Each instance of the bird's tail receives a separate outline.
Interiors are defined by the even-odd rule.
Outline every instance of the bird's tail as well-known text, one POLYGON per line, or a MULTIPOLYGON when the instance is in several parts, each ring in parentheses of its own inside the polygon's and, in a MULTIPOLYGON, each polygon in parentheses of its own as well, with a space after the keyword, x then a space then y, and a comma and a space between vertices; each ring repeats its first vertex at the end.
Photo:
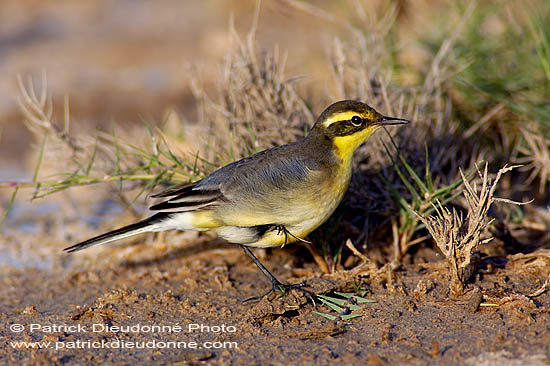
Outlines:
POLYGON ((144 220, 103 234, 71 246, 64 249, 64 251, 71 253, 77 251, 96 245, 104 244, 113 241, 145 232, 155 231, 155 225, 167 219, 169 215, 165 213, 158 213, 144 220))

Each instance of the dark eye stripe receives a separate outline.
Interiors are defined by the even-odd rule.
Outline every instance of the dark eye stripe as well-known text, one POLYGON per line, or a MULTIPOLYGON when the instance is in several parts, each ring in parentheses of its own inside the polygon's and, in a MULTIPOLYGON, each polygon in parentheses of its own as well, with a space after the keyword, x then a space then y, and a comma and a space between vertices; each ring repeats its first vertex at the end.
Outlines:
POLYGON ((363 124, 358 125, 354 125, 350 120, 343 120, 332 123, 328 128, 329 136, 335 137, 336 136, 343 136, 350 135, 364 128, 363 124))

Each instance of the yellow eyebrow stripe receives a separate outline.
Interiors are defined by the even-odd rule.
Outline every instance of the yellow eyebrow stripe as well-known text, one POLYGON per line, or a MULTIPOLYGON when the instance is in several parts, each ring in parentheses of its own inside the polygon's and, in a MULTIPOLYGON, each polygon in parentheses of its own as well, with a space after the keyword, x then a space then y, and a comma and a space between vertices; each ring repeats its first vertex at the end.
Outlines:
POLYGON ((354 116, 359 115, 359 113, 352 111, 346 111, 348 112, 344 112, 336 113, 330 116, 324 121, 323 120, 323 125, 325 128, 336 122, 342 121, 345 120, 350 120, 354 116))

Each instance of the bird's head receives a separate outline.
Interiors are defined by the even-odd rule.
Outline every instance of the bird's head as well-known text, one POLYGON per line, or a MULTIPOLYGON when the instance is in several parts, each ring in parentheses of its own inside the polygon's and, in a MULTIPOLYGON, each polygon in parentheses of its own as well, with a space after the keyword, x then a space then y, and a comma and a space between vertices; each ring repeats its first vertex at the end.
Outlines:
POLYGON ((406 124, 411 122, 405 119, 384 116, 366 104, 358 101, 348 100, 344 100, 335 103, 326 108, 323 113, 319 116, 311 132, 315 135, 320 135, 327 139, 331 140, 337 150, 337 154, 342 158, 349 158, 353 153, 374 131, 383 126, 391 125, 406 124))

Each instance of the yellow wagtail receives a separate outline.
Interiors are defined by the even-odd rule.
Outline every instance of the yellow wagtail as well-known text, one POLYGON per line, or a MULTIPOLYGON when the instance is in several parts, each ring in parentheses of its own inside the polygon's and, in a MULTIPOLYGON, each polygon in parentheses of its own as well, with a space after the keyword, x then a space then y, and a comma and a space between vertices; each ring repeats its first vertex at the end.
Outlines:
POLYGON ((144 220, 98 236, 66 248, 66 252, 74 252, 94 245, 106 243, 140 233, 170 230, 185 230, 214 231, 229 242, 239 244, 250 258, 271 281, 273 287, 264 297, 276 290, 283 292, 292 289, 298 289, 306 293, 313 300, 308 292, 302 289, 306 282, 294 285, 283 284, 261 264, 248 247, 274 247, 301 240, 329 218, 341 201, 348 187, 351 177, 353 152, 376 130, 382 126, 409 123, 404 119, 383 116, 367 105, 358 101, 344 100, 330 105, 319 117, 307 136, 298 141, 266 150, 227 165, 215 171, 198 182, 172 188, 154 196, 168 199, 149 208, 157 214, 144 220))

